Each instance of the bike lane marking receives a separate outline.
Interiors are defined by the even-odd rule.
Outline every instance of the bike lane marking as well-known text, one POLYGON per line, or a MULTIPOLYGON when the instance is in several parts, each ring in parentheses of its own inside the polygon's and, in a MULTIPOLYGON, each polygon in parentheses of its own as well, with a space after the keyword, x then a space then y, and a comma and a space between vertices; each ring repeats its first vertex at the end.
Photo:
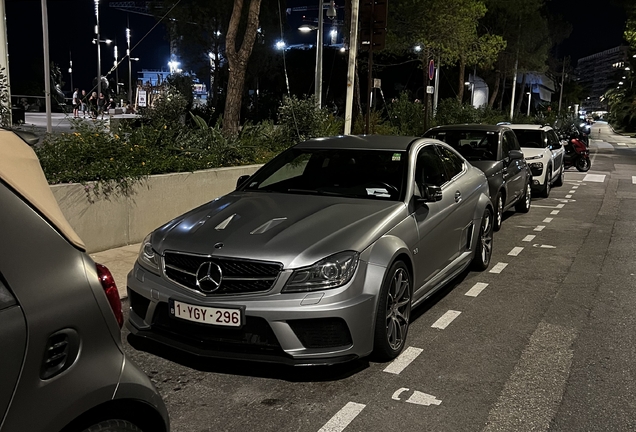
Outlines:
POLYGON ((477 282, 471 289, 465 293, 466 296, 475 297, 477 297, 489 284, 487 283, 477 282))
POLYGON ((500 274, 498 273, 500 273, 507 267, 508 263, 498 262, 490 271, 490 273, 500 274))
POLYGON ((538 232, 542 231, 545 227, 545 226, 540 225, 538 226, 535 228, 534 227, 534 231, 538 231, 538 232))
POLYGON ((507 254, 510 256, 518 256, 524 248, 522 247, 515 247, 507 254))
POLYGON ((449 310, 436 321, 431 327, 436 328, 443 330, 455 320, 461 313, 460 311, 449 310))
POLYGON ((528 235, 524 237, 522 241, 527 242, 529 242, 533 240, 536 236, 534 235, 528 235))
POLYGON ((543 221, 543 223, 549 223, 554 219, 550 217, 546 218, 543 221))
POLYGON ((353 402, 348 402, 345 406, 332 417, 324 426, 320 428, 318 432, 341 432, 349 425, 366 406, 367 405, 353 402))
POLYGON ((394 360, 384 369, 384 372, 395 374, 399 374, 408 366, 422 353, 423 349, 409 346, 394 360))

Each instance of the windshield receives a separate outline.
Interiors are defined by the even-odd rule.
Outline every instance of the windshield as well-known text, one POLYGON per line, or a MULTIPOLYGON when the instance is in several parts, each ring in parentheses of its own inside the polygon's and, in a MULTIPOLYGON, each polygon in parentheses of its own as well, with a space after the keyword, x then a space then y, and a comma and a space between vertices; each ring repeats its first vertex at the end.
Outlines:
POLYGON ((517 130, 513 130, 516 135, 518 140, 521 147, 538 148, 544 148, 545 144, 542 137, 542 132, 539 130, 517 130))
POLYGON ((456 130, 432 131, 426 134, 426 137, 437 139, 444 142, 454 148, 465 158, 470 161, 489 160, 497 160, 498 136, 498 132, 494 131, 456 130))
POLYGON ((406 151, 333 149, 303 149, 293 148, 286 151, 271 161, 261 170, 251 178, 243 190, 254 190, 290 193, 343 196, 358 198, 388 200, 402 200, 405 188, 408 157, 406 151))

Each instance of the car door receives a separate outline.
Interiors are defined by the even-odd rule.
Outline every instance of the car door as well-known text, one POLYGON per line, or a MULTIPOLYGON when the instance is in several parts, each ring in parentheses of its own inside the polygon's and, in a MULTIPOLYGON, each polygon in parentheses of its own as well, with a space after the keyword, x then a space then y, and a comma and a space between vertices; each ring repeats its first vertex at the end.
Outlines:
POLYGON ((563 164, 564 150, 554 130, 546 131, 551 152, 552 152, 553 164, 553 173, 555 176, 560 172, 562 164, 563 164))
POLYGON ((424 197, 428 186, 439 186, 442 190, 441 200, 434 202, 427 202, 416 206, 413 216, 415 219, 418 230, 418 252, 414 258, 420 277, 415 282, 415 286, 420 288, 414 292, 414 301, 427 293, 430 289, 424 289, 448 264, 457 251, 457 243, 452 240, 454 234, 452 227, 453 218, 451 216, 457 205, 455 201, 455 190, 453 190, 443 163, 435 145, 429 144, 419 149, 415 162, 415 196, 424 197))
POLYGON ((1 425, 7 412, 16 386, 19 378, 24 357, 27 338, 27 332, 25 319, 22 310, 15 297, 4 281, 0 272, 0 324, 0 342, 5 349, 0 357, 0 425, 1 425))
POLYGON ((513 132, 505 130, 502 134, 502 146, 503 176, 507 186, 507 197, 504 206, 506 207, 516 201, 524 191, 526 179, 525 161, 524 159, 512 159, 509 154, 510 150, 520 150, 520 147, 513 132))

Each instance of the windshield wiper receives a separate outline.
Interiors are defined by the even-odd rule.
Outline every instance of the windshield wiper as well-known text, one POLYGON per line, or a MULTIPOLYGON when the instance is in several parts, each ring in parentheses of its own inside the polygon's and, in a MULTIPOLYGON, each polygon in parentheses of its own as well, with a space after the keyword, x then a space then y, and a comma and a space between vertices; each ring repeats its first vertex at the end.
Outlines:
POLYGON ((342 197, 360 198, 360 196, 352 194, 348 194, 336 192, 327 191, 323 190, 307 189, 289 188, 286 192, 293 193, 305 193, 315 195, 337 196, 342 197))

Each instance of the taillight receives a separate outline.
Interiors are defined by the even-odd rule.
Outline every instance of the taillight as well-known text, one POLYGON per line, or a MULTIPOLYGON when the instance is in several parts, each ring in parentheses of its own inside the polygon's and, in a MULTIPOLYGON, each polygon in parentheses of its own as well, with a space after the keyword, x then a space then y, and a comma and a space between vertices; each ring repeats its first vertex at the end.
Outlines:
POLYGON ((99 279, 118 324, 120 328, 123 326, 123 315, 122 306, 117 287, 114 279, 108 268, 100 264, 96 264, 96 267, 99 279))

